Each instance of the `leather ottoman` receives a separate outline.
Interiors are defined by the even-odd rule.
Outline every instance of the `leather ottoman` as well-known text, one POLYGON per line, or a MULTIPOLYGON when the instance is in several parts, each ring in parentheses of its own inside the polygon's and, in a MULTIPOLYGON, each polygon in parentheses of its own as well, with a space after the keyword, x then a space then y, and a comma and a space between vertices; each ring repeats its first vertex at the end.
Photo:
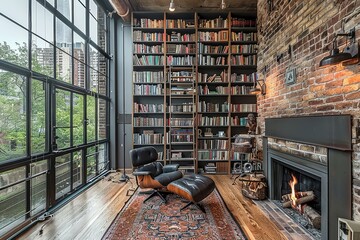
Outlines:
POLYGON ((167 190, 176 194, 190 201, 187 205, 179 209, 182 210, 193 204, 205 213, 205 209, 201 206, 198 203, 205 198, 214 190, 215 186, 214 181, 210 178, 206 176, 195 174, 193 174, 188 176, 184 176, 184 177, 174 181, 167 185, 167 190))

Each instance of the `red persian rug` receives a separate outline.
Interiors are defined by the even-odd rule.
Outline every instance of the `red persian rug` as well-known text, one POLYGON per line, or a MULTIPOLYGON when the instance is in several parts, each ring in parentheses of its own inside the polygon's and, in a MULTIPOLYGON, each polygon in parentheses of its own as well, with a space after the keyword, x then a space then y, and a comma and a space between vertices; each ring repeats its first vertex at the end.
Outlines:
POLYGON ((142 201, 148 196, 136 192, 130 199, 115 219, 103 237, 103 239, 119 239, 123 240, 127 239, 152 239, 173 240, 177 239, 208 240, 237 240, 246 239, 241 229, 232 217, 216 189, 210 195, 201 202, 207 212, 205 214, 193 205, 181 211, 178 210, 187 203, 182 198, 174 194, 168 194, 166 204, 162 203, 159 197, 153 197, 145 203, 142 201))

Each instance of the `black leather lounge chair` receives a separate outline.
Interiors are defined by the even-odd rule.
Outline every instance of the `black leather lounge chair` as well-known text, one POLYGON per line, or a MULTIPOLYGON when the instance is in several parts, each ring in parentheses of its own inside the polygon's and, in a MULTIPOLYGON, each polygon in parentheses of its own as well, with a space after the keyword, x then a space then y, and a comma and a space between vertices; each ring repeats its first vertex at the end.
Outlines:
POLYGON ((141 188, 151 188, 155 191, 148 197, 143 201, 145 202, 152 197, 158 195, 162 200, 165 204, 166 201, 165 197, 159 191, 162 189, 166 189, 166 186, 173 181, 182 178, 182 173, 178 169, 179 165, 177 164, 166 165, 164 166, 159 162, 157 160, 158 156, 157 151, 154 147, 147 146, 145 147, 137 148, 130 151, 130 156, 134 169, 133 175, 136 176, 138 184, 141 188))

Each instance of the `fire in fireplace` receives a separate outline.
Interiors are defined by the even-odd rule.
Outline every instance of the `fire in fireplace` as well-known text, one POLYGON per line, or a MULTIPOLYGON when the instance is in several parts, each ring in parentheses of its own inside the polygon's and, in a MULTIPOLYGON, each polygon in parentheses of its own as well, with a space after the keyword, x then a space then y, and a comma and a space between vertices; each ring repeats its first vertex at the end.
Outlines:
POLYGON ((295 189, 298 183, 298 179, 293 175, 295 174, 291 174, 291 178, 288 185, 289 185, 291 189, 291 193, 288 193, 284 195, 282 195, 282 199, 283 203, 282 206, 285 208, 291 207, 305 217, 308 221, 314 228, 319 229, 321 228, 321 217, 319 213, 312 208, 309 204, 315 200, 315 195, 313 191, 312 190, 306 191, 296 191, 295 189))

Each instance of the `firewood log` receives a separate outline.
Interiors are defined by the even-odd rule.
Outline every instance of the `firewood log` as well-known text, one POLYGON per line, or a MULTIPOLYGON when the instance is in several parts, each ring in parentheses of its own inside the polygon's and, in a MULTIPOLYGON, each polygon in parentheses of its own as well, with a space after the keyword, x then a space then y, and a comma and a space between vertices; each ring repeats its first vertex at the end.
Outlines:
POLYGON ((314 228, 319 229, 321 228, 321 215, 316 212, 313 208, 305 204, 302 209, 303 211, 304 216, 306 217, 313 226, 314 228))
MULTIPOLYGON (((296 204, 294 205, 298 206, 297 205, 306 203, 315 199, 315 195, 314 194, 310 194, 312 195, 309 195, 299 198, 296 200, 296 204)), ((281 205, 285 208, 291 207, 292 203, 292 201, 288 201, 286 202, 285 202, 281 205)))
MULTIPOLYGON (((296 192, 295 194, 296 198, 301 198, 308 195, 314 195, 313 191, 307 191, 303 192, 296 192)), ((290 201, 291 199, 291 192, 290 194, 286 194, 282 196, 282 201, 285 202, 290 201)))

